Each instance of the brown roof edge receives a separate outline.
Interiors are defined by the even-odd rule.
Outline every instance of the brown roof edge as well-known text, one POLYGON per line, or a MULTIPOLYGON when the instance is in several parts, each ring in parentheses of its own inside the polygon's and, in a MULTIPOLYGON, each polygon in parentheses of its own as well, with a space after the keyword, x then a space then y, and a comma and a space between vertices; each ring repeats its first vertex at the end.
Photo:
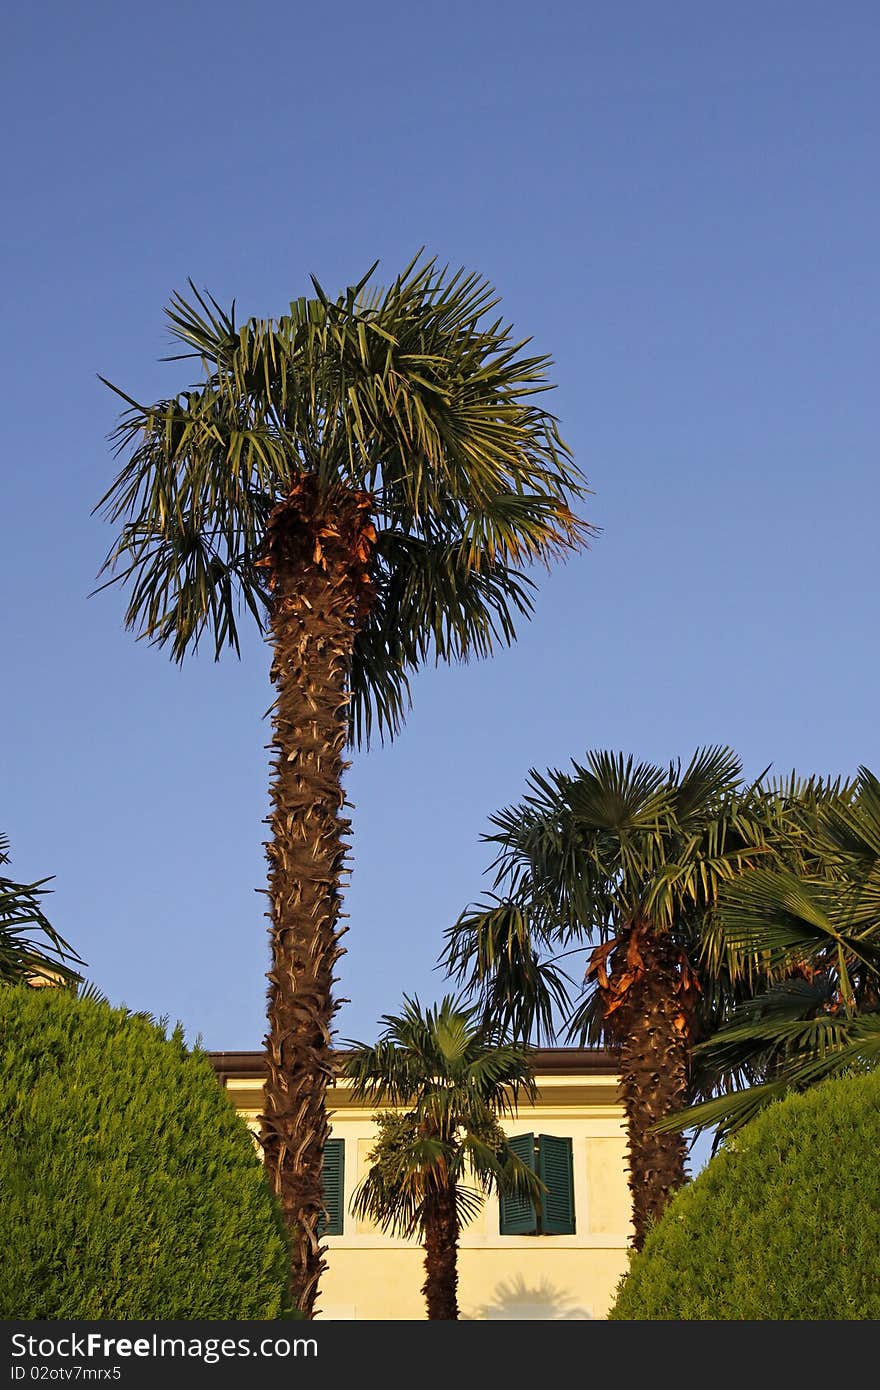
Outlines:
MULTIPOLYGON (((592 1074, 601 1075, 616 1075, 617 1067, 607 1051, 600 1049, 572 1048, 537 1048, 533 1050, 534 1069, 537 1074, 552 1075, 592 1074)), ((265 1073, 265 1058, 263 1053, 258 1051, 212 1051, 207 1054, 219 1078, 224 1082, 233 1078, 244 1079, 260 1079, 265 1073)), ((339 1052, 333 1055, 341 1059, 347 1053, 339 1052)))

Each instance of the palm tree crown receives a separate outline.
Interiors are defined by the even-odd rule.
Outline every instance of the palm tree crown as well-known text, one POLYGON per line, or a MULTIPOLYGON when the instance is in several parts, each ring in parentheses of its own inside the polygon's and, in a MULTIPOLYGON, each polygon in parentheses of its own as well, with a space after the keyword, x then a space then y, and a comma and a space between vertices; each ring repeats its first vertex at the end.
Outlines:
POLYGON ((203 367, 203 380, 168 399, 144 406, 113 386, 128 406, 112 438, 128 461, 97 506, 122 529, 104 564, 110 580, 130 585, 126 625, 181 658, 209 631, 217 657, 226 645, 238 650, 241 605, 262 628, 271 599, 267 546, 279 508, 291 503, 307 526, 315 564, 332 545, 342 496, 355 499, 366 515, 353 581, 362 587, 349 679, 352 733, 367 738, 373 725, 392 736, 406 711, 409 673, 428 659, 454 661, 482 655, 515 636, 515 620, 532 612, 530 567, 585 545, 595 528, 572 511, 589 491, 562 438, 556 418, 538 403, 550 358, 524 355, 509 326, 491 315, 499 299, 482 278, 417 259, 386 289, 368 289, 374 266, 360 282, 331 301, 314 278, 315 298, 295 300, 278 320, 252 319, 238 327, 234 306, 227 312, 192 288, 194 304, 175 294, 166 312, 173 337, 189 350, 168 360, 197 358, 203 367))

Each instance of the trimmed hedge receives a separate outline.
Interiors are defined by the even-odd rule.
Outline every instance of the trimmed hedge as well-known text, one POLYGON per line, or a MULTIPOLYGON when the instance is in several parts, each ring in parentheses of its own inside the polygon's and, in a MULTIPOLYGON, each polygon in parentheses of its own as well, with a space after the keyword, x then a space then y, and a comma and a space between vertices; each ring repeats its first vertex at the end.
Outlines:
POLYGON ((169 1038, 157 1024, 93 999, 78 999, 66 989, 0 986, 0 1228, 0 1319, 273 1319, 287 1313, 288 1254, 281 1219, 248 1130, 223 1092, 204 1053, 186 1049, 180 1028, 169 1038))
POLYGON ((880 1318, 880 1161, 880 1070, 829 1081, 774 1104, 743 1128, 672 1201, 620 1283, 609 1320, 847 1320, 880 1318))

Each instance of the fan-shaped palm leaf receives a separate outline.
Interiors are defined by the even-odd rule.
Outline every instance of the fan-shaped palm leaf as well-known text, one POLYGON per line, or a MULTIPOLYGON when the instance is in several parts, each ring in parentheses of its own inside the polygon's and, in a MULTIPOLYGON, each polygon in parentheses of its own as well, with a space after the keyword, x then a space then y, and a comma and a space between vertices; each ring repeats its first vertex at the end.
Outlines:
MULTIPOLYGON (((44 886, 52 880, 48 877, 28 885, 0 876, 0 983, 50 981, 73 987, 81 978, 73 966, 85 964, 69 944, 54 928, 43 910, 42 901, 50 890, 44 886)), ((0 832, 0 865, 9 864, 9 839, 0 832)))

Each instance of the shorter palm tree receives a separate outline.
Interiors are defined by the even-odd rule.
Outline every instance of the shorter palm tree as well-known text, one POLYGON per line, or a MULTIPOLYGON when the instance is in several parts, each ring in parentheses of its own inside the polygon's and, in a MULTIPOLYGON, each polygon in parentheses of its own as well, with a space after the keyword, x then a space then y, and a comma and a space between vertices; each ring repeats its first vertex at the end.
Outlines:
MULTIPOLYGON (((43 879, 31 884, 22 884, 0 876, 0 983, 28 983, 36 979, 49 980, 68 985, 75 985, 81 978, 72 967, 84 963, 50 923, 41 906, 41 900, 48 891, 45 886, 49 879, 43 879)), ((0 866, 9 863, 9 843, 7 837, 0 832, 0 866)))
POLYGON ((533 1100, 535 1091, 528 1047, 509 1043, 480 1019, 480 1012, 447 995, 439 1005, 423 1010, 417 999, 405 998, 401 1016, 383 1016, 384 1031, 376 1045, 353 1042, 341 1072, 352 1081, 354 1098, 395 1107, 377 1115, 378 1138, 370 1154, 371 1167, 354 1195, 354 1214, 376 1221, 385 1230, 408 1238, 418 1234, 424 1249, 425 1280, 423 1287, 429 1319, 458 1319, 457 1258, 460 1229, 479 1212, 483 1196, 493 1192, 525 1196, 539 1204, 545 1186, 510 1147, 498 1117, 515 1113, 520 1091, 533 1100))

